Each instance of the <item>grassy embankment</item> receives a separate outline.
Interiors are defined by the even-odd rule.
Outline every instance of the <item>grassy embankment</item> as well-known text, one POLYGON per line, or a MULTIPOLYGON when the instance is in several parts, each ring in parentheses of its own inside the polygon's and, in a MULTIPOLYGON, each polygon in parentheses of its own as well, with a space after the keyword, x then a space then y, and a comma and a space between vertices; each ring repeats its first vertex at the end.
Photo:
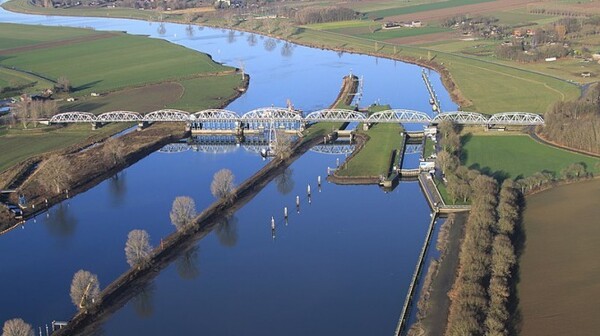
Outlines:
MULTIPOLYGON (((358 128, 358 133, 367 136, 369 140, 365 143, 363 148, 342 165, 335 175, 339 177, 373 177, 377 178, 382 175, 387 177, 390 169, 392 151, 397 150, 400 154, 404 148, 401 148, 403 127, 399 124, 394 124, 383 123, 374 125, 367 131, 362 130, 362 123, 358 128)), ((369 106, 369 113, 390 109, 390 105, 369 106)))
POLYGON ((527 241, 520 261, 519 304, 522 320, 521 335, 595 335, 600 329, 600 321, 597 317, 598 301, 600 294, 600 269, 597 257, 600 253, 600 235, 598 197, 600 193, 600 180, 562 186, 527 197, 527 208, 524 214, 524 229, 527 241))
POLYGON ((463 142, 461 163, 470 168, 479 170, 487 174, 501 179, 508 178, 516 179, 530 176, 537 172, 548 171, 560 176, 560 171, 572 163, 583 163, 589 172, 598 173, 596 166, 598 159, 541 144, 526 135, 467 135, 462 138, 463 142))
MULTIPOLYGON (((235 74, 233 69, 213 62, 208 56, 164 41, 114 32, 108 33, 82 29, 58 27, 44 27, 8 24, 0 24, 0 66, 15 67, 11 72, 37 81, 31 92, 36 92, 42 87, 49 88, 58 77, 67 76, 75 90, 69 96, 77 97, 78 101, 70 103, 62 102, 59 107, 62 111, 75 110, 99 113, 114 110, 130 110, 144 112, 165 108, 175 108, 192 111, 219 106, 235 94, 234 89, 241 85, 241 76, 235 74), (50 80, 40 81, 26 72, 30 72, 50 80), (102 97, 88 97, 90 92, 104 93, 102 97)), ((24 129, 18 125, 13 128, 0 128, 0 172, 29 157, 46 152, 60 149, 91 138, 101 138, 123 129, 127 124, 107 126, 91 133, 89 125, 74 125, 63 128, 43 127, 24 129)), ((9 78, 0 67, 0 79, 10 82, 9 78)))

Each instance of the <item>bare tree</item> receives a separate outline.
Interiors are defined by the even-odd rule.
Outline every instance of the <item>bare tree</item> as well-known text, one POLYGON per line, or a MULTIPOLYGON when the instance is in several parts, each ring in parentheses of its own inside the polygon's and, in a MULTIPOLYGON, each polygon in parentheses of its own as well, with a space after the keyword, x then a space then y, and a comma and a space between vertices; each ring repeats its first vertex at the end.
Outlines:
POLYGON ((70 294, 72 302, 79 309, 87 308, 97 303, 100 295, 100 288, 98 279, 96 275, 84 270, 80 270, 74 274, 70 290, 70 294))
POLYGON ((111 162, 113 166, 123 162, 124 158, 125 151, 125 147, 123 142, 120 138, 110 137, 104 143, 103 150, 102 148, 103 155, 106 161, 111 162))
POLYGON ((15 319, 8 320, 4 323, 2 336, 34 336, 34 332, 31 326, 23 320, 19 318, 13 318, 15 319))
POLYGON ((454 155, 446 151, 441 151, 437 154, 436 163, 440 168, 441 168, 442 172, 447 173, 453 171, 457 168, 460 163, 457 157, 454 155))
POLYGON ((230 196, 234 188, 234 176, 230 169, 221 169, 214 175, 213 180, 211 184, 211 191, 214 196, 219 199, 226 198, 230 196))
POLYGON ((27 95, 23 95, 19 101, 15 103, 12 109, 14 116, 23 124, 23 128, 27 128, 28 120, 31 116, 31 108, 32 102, 31 98, 27 95))
POLYGON ((70 166, 70 162, 65 156, 53 155, 44 162, 38 173, 40 175, 39 180, 43 187, 49 190, 55 189, 56 193, 60 193, 63 189, 67 188, 71 179, 70 166))
POLYGON ((125 247, 125 251, 127 262, 131 267, 139 266, 137 267, 140 268, 148 263, 150 259, 152 248, 149 242, 149 234, 146 232, 148 231, 136 229, 129 232, 127 241, 125 247))
POLYGON ((72 91, 72 86, 70 81, 66 76, 62 76, 58 78, 56 83, 55 85, 55 89, 60 92, 65 92, 67 93, 72 91))
POLYGON ((277 130, 275 133, 275 139, 273 149, 276 156, 282 159, 286 159, 286 158, 290 157, 293 152, 293 139, 291 135, 282 130, 277 130))
POLYGON ((174 200, 170 214, 170 218, 172 223, 179 232, 191 224, 196 215, 195 203, 193 199, 189 197, 185 196, 179 196, 174 200))

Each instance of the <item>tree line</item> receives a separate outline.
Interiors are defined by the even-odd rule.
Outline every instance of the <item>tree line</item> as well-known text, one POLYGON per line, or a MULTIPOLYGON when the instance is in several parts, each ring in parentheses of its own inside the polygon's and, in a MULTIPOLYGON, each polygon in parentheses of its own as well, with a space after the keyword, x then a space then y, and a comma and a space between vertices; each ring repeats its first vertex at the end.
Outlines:
POLYGON ((511 313, 509 309, 509 303, 513 293, 511 281, 516 261, 516 254, 514 244, 516 228, 521 218, 520 196, 513 181, 509 179, 504 181, 498 195, 498 186, 496 180, 488 176, 480 175, 474 180, 478 188, 474 189, 471 212, 465 227, 465 234, 459 255, 459 264, 456 279, 449 295, 451 299, 446 335, 508 335, 511 331, 511 313))
POLYGON ((598 154, 600 154, 600 85, 596 84, 590 88, 585 96, 575 101, 559 101, 553 104, 545 114, 545 125, 537 130, 541 135, 550 140, 566 146, 598 154))
MULTIPOLYGON (((74 274, 71 282, 70 291, 71 302, 81 312, 86 312, 95 309, 101 302, 101 291, 98 276, 86 270, 81 269, 74 274)), ((134 229, 128 234, 124 249, 126 261, 132 269, 140 270, 150 266, 151 260, 156 251, 150 243, 150 237, 147 231, 140 229, 134 229)), ((172 208, 169 215, 172 223, 178 233, 184 233, 193 226, 197 213, 195 203, 191 197, 179 196, 173 201, 172 208)), ((210 192, 218 199, 227 201, 231 199, 235 188, 234 181, 235 177, 229 169, 223 169, 214 174, 210 192)), ((19 317, 5 321, 2 336, 34 336, 34 329, 19 317)), ((190 249, 178 260, 177 269, 184 278, 197 273, 189 263, 194 261, 196 250, 190 249)), ((231 237, 224 237, 232 233, 222 231, 231 229, 220 225, 217 229, 220 240, 227 246, 231 246, 231 237)))
POLYGON ((333 6, 327 6, 325 7, 306 7, 299 10, 294 14, 294 20, 300 24, 306 24, 321 23, 339 21, 351 20, 355 19, 357 14, 354 10, 348 8, 333 6))

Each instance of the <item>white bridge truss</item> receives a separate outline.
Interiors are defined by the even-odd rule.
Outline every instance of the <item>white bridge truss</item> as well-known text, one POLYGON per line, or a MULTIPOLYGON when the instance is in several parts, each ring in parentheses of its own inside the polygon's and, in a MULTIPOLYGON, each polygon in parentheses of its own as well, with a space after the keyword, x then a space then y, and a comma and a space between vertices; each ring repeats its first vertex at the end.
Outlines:
POLYGON ((359 112, 341 109, 325 109, 312 112, 303 117, 301 113, 287 108, 268 107, 253 110, 242 115, 227 110, 213 109, 190 113, 184 111, 169 109, 160 110, 144 114, 128 111, 118 111, 108 112, 97 115, 86 112, 68 112, 57 114, 50 119, 49 123, 97 123, 120 122, 184 122, 196 128, 219 129, 234 129, 240 127, 252 129, 299 129, 306 124, 318 122, 352 122, 373 124, 378 123, 409 123, 434 124, 446 120, 459 124, 482 125, 513 125, 517 126, 544 125, 543 117, 535 113, 517 112, 506 112, 489 115, 473 112, 456 111, 440 113, 432 117, 423 112, 403 109, 395 109, 378 112, 369 115, 359 112))

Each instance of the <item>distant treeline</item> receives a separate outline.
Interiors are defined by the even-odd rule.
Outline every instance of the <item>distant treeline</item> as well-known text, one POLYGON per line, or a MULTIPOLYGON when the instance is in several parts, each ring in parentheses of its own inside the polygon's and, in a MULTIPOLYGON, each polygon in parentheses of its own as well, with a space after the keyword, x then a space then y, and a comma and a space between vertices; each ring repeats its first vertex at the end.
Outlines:
POLYGON ((566 102, 560 101, 555 103, 545 115, 545 125, 538 130, 541 135, 552 141, 571 147, 598 154, 600 154, 600 85, 596 84, 588 90, 587 94, 579 100, 566 102))
POLYGON ((308 24, 330 22, 349 20, 355 19, 357 14, 354 10, 347 8, 332 6, 328 6, 326 7, 309 7, 303 8, 295 12, 294 18, 297 23, 302 24, 308 24))

